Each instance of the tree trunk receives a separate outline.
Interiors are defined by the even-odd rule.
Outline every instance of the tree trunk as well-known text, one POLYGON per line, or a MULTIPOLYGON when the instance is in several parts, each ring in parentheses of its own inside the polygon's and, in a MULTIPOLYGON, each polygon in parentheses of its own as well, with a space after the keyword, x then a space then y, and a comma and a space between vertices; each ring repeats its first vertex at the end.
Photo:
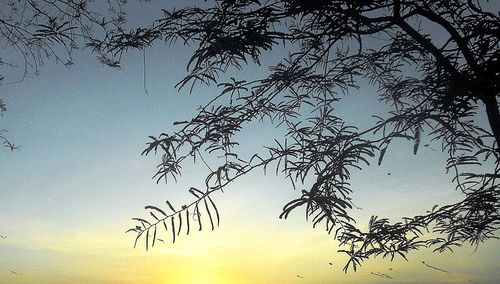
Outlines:
POLYGON ((498 107, 498 103, 495 95, 492 95, 488 96, 484 96, 481 100, 485 103, 488 120, 494 136, 497 144, 497 148, 496 150, 500 152, 500 113, 498 107))

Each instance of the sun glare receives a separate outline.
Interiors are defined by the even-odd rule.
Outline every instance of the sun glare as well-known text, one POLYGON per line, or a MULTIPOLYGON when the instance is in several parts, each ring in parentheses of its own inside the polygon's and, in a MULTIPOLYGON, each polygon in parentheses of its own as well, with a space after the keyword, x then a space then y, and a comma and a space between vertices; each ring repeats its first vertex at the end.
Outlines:
POLYGON ((174 279, 170 279, 163 281, 163 283, 167 284, 175 284, 179 283, 188 284, 218 284, 235 283, 233 282, 214 275, 212 275, 208 272, 209 273, 200 273, 193 275, 185 275, 187 274, 180 275, 174 279))
POLYGON ((189 265, 190 264, 185 264, 178 266, 174 265, 170 266, 167 273, 164 267, 159 271, 163 270, 164 273, 157 274, 161 280, 160 282, 158 278, 155 281, 147 283, 184 284, 221 284, 238 283, 238 281, 234 281, 233 277, 227 274, 227 271, 216 269, 211 265, 210 266, 210 261, 207 261, 206 266, 201 266, 197 264, 189 265))

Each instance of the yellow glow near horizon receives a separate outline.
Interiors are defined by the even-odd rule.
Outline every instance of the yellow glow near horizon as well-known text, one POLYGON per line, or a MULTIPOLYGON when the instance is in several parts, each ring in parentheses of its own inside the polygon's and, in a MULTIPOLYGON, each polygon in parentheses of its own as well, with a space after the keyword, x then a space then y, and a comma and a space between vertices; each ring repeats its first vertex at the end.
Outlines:
POLYGON ((175 276, 171 278, 164 279, 163 281, 160 281, 160 283, 176 283, 197 284, 216 284, 220 283, 222 284, 229 283, 235 283, 234 280, 226 279, 225 280, 223 276, 217 275, 213 271, 209 271, 205 270, 199 272, 195 274, 184 274, 175 276))
MULTIPOLYGON (((175 245, 171 243, 170 232, 158 232, 165 243, 158 242, 155 247, 146 252, 143 238, 136 249, 132 249, 134 238, 133 234, 123 235, 127 220, 109 227, 100 223, 64 228, 48 223, 26 223, 0 244, 0 251, 11 257, 5 262, 12 270, 24 272, 23 278, 0 271, 0 283, 48 283, 138 284, 163 283, 176 284, 193 283, 197 284, 226 283, 242 284, 301 283, 371 283, 375 281, 386 281, 370 273, 375 272, 393 275, 396 282, 413 283, 466 283, 470 279, 479 283, 495 283, 496 272, 495 265, 498 256, 493 252, 498 251, 498 243, 491 242, 479 248, 478 254, 469 255, 474 249, 469 247, 462 248, 455 254, 433 254, 428 250, 409 254, 410 263, 398 258, 394 263, 382 258, 371 259, 363 263, 358 272, 351 271, 346 275, 341 271, 347 260, 346 255, 338 253, 338 243, 320 228, 312 229, 299 214, 294 214, 286 221, 278 220, 275 216, 255 213, 260 209, 250 208, 242 212, 243 203, 249 199, 232 197, 231 202, 221 205, 225 217, 221 225, 213 232, 209 230, 192 230, 188 237, 184 232, 178 237, 175 245), (438 267, 450 270, 450 274, 431 270, 422 264, 422 260, 438 267), (22 233, 26 236, 22 238, 13 237, 22 233), (399 272, 388 271, 389 267, 399 272)), ((258 192, 257 196, 264 196, 264 192, 258 192)))
MULTIPOLYGON (((134 250, 127 238, 116 239, 110 234, 103 234, 97 230, 58 235, 52 237, 52 243, 48 243, 48 238, 33 243, 24 250, 34 257, 30 260, 22 259, 22 252, 19 264, 11 264, 14 270, 18 269, 25 274, 22 278, 0 272, 0 283, 139 283, 177 284, 274 283, 368 283, 380 280, 369 272, 389 273, 398 281, 409 283, 433 283, 437 281, 441 283, 466 283, 469 279, 482 283, 478 269, 494 271, 494 264, 496 243, 489 243, 485 248, 481 248, 481 256, 469 256, 471 249, 463 249, 453 255, 449 254, 434 255, 429 250, 410 254, 410 263, 399 259, 393 262, 379 258, 366 261, 358 272, 350 271, 346 276, 341 270, 346 260, 345 256, 336 252, 338 248, 332 238, 320 230, 314 230, 306 226, 298 229, 292 224, 276 224, 273 229, 263 226, 259 228, 250 228, 232 225, 222 227, 217 231, 195 232, 178 240, 177 244, 165 243, 146 252, 141 246, 134 250), (450 274, 433 271, 421 264, 422 259, 435 266, 450 270, 450 274), (397 273, 389 272, 388 267, 393 268, 397 273)), ((492 284, 491 279, 484 281, 492 284)))

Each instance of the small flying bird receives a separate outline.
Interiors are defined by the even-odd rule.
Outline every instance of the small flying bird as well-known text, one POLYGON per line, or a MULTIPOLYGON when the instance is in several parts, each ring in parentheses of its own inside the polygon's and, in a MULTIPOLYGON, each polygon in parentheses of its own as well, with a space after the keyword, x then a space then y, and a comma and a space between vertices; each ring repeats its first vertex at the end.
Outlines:
POLYGON ((394 272, 398 273, 400 272, 391 268, 389 268, 389 270, 394 272))
POLYGON ((428 264, 426 263, 424 262, 426 261, 422 261, 423 264, 428 267, 432 269, 446 273, 450 273, 448 271, 444 270, 428 264))
POLYGON ((0 238, 5 239, 7 238, 7 235, 0 235, 0 238))
POLYGON ((331 262, 328 263, 330 264, 328 265, 333 266, 333 263, 331 262))
POLYGON ((299 275, 297 275, 297 278, 305 278, 303 276, 299 275))
POLYGON ((386 174, 389 176, 392 174, 389 172, 386 174))

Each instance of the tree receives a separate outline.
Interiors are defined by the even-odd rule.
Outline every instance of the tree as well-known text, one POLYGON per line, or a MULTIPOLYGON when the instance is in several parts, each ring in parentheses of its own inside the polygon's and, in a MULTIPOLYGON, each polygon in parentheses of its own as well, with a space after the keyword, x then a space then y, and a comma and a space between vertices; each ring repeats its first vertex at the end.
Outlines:
MULTIPOLYGON (((19 1, 9 1, 1 3, 4 12, 0 16, 0 39, 9 56, 7 61, 0 60, 0 66, 3 70, 0 74, 0 79, 4 81, 6 73, 18 79, 10 79, 9 82, 22 80, 27 77, 37 75, 47 59, 51 59, 68 67, 73 65, 73 55, 74 51, 83 47, 89 42, 95 41, 99 35, 106 34, 115 29, 120 29, 125 22, 125 14, 122 10, 122 6, 126 3, 126 0, 87 1, 41 0, 23 0, 19 1), (99 12, 103 10, 108 10, 105 14, 99 12)), ((109 62, 100 55, 99 59, 109 65, 113 65, 117 62, 109 62)))
POLYGON ((495 237, 499 224, 500 117, 498 104, 500 75, 499 53, 500 17, 481 7, 480 1, 467 0, 431 1, 389 1, 221 0, 208 7, 189 7, 164 13, 152 26, 129 31, 115 30, 92 48, 99 52, 118 57, 130 48, 145 48, 157 40, 195 46, 195 50, 187 64, 188 74, 178 84, 179 88, 198 83, 217 84, 220 92, 190 120, 177 122, 178 131, 153 137, 142 154, 164 153, 156 174, 157 181, 179 177, 182 165, 191 157, 204 161, 204 155, 218 156, 220 164, 206 178, 205 189, 189 188, 195 200, 176 209, 167 200, 168 210, 146 205, 152 219, 133 218, 139 223, 127 231, 136 233, 136 245, 141 236, 147 247, 154 246, 157 232, 163 228, 171 230, 173 242, 183 227, 190 232, 190 214, 194 214, 200 230, 203 222, 208 222, 212 230, 219 221, 219 213, 210 195, 226 188, 230 183, 253 170, 274 167, 277 173, 290 180, 293 187, 301 189, 301 195, 285 205, 279 218, 286 218, 294 210, 304 207, 314 226, 323 223, 343 247, 339 251, 350 255, 344 271, 351 267, 355 270, 363 260, 375 256, 404 257, 413 250, 428 246, 439 252, 467 243, 475 245, 495 237), (437 205, 423 215, 403 218, 392 225, 386 218, 372 217, 367 232, 359 229, 350 215, 353 204, 349 182, 351 169, 363 169, 373 158, 380 164, 393 141, 400 139, 412 141, 414 155, 418 152, 425 135, 449 155, 445 168, 453 175, 453 182, 464 198, 458 203, 437 205), (335 115, 334 107, 342 94, 347 95, 363 79, 378 87, 378 98, 391 110, 370 127, 359 129, 335 115), (256 120, 268 121, 288 131, 282 140, 266 146, 267 152, 247 156, 237 151, 235 136, 247 123, 256 120), (262 53, 276 49, 283 44, 291 53, 275 65, 269 65, 269 74, 264 78, 252 80, 238 79, 223 80, 231 70, 245 68, 246 64, 260 64, 262 53), (484 129, 477 124, 476 114, 486 112, 490 129, 484 129), (430 30, 438 30, 446 35, 436 38, 430 30))
MULTIPOLYGON (((0 58, 0 86, 3 82, 14 83, 22 81, 26 78, 38 75, 42 67, 48 59, 63 64, 68 68, 73 65, 73 54, 75 50, 85 47, 87 43, 95 41, 100 34, 108 34, 111 30, 120 29, 125 22, 125 13, 121 10, 126 0, 89 1, 83 0, 79 1, 69 0, 21 0, 19 1, 6 1, 0 3, 0 42, 4 51, 4 58, 0 58), (98 13, 104 8, 108 9, 106 14, 98 13)), ((8 130, 0 129, 0 139, 5 147, 13 150, 19 147, 12 143, 5 134, 8 130)), ((118 67, 118 62, 113 62, 99 54, 98 59, 103 63, 109 66, 118 67)), ((0 98, 0 114, 7 110, 5 102, 0 98)))
POLYGON ((363 260, 377 255, 406 257, 409 252, 427 246, 441 252, 467 242, 476 245, 495 236, 499 224, 500 116, 498 107, 500 67, 499 37, 500 27, 499 15, 489 12, 475 0, 425 1, 386 1, 222 0, 205 7, 189 7, 167 12, 151 26, 128 30, 119 27, 106 31, 99 40, 90 40, 87 45, 111 66, 117 66, 123 53, 130 49, 143 49, 159 40, 195 46, 195 50, 187 64, 189 74, 177 84, 179 88, 190 86, 192 91, 196 83, 217 84, 221 91, 190 120, 177 122, 178 131, 153 137, 142 154, 162 152, 162 158, 155 176, 158 180, 177 179, 184 164, 191 158, 204 160, 204 156, 220 157, 218 167, 210 170, 203 189, 189 188, 195 200, 176 209, 167 200, 167 210, 154 206, 146 206, 152 219, 134 218, 138 223, 128 231, 136 233, 136 244, 142 237, 147 247, 154 246, 159 229, 170 230, 173 242, 183 229, 190 233, 190 215, 201 231, 203 224, 210 224, 212 231, 219 220, 219 211, 210 196, 251 171, 271 168, 291 182, 292 187, 300 189, 300 196, 285 205, 279 218, 286 218, 294 210, 304 207, 314 226, 322 223, 344 247, 338 251, 348 254, 350 258, 344 269, 357 268, 363 260), (349 180, 352 169, 363 169, 372 159, 381 164, 393 141, 401 139, 413 142, 413 153, 417 154, 424 136, 438 144, 449 157, 445 166, 453 176, 453 181, 464 198, 458 203, 437 205, 423 215, 403 218, 393 225, 385 218, 372 217, 367 232, 358 228, 350 214, 353 204, 349 180), (348 95, 364 79, 378 88, 378 98, 391 109, 368 128, 359 129, 336 115, 334 108, 341 95, 348 95), (249 155, 237 151, 235 136, 248 122, 259 120, 269 122, 287 131, 283 139, 265 147, 266 152, 249 155), (263 52, 275 50, 283 44, 291 53, 274 65, 269 65, 269 74, 262 79, 224 78, 231 70, 245 68, 246 64, 260 64, 263 52), (476 114, 486 112, 490 129, 484 129, 477 123, 476 114), (427 31, 438 28, 446 36, 437 38, 427 31))

